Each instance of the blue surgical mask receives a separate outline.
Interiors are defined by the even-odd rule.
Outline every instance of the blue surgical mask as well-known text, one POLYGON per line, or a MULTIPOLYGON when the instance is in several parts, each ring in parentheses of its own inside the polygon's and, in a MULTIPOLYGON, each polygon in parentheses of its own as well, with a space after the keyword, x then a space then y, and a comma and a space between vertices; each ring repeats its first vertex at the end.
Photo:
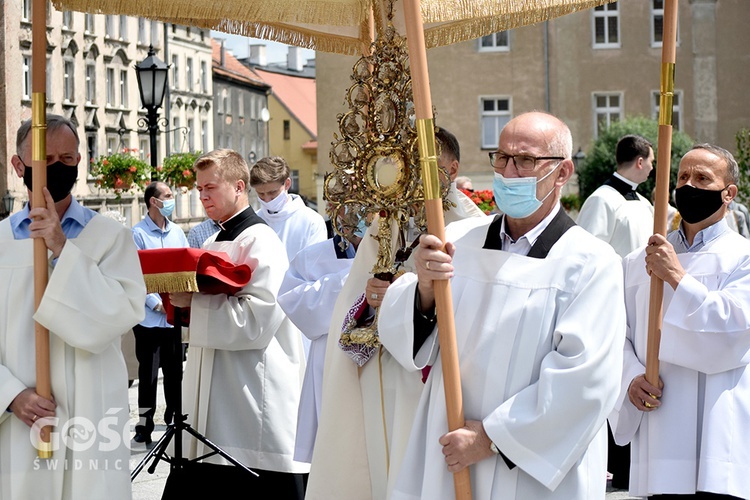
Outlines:
POLYGON ((165 217, 170 217, 174 211, 175 205, 175 199, 167 199, 165 200, 161 200, 163 205, 162 207, 158 209, 161 215, 165 217))
POLYGON ((530 216, 540 207, 542 203, 554 191, 554 187, 542 200, 538 200, 536 196, 536 190, 537 184, 553 173, 560 164, 559 164, 539 180, 534 177, 507 178, 496 172, 494 173, 493 189, 495 200, 499 210, 513 218, 524 218, 530 216))
POLYGON ((267 212, 272 213, 277 213, 281 211, 284 207, 287 201, 288 195, 286 190, 282 189, 280 193, 275 198, 268 202, 259 199, 260 204, 267 212))

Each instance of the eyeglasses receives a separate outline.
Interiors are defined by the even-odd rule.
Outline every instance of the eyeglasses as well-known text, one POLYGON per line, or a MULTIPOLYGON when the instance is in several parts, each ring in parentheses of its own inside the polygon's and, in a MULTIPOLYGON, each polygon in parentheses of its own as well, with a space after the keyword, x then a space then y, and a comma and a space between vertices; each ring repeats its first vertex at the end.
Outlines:
POLYGON ((548 160, 565 160, 565 157, 549 156, 541 156, 537 157, 529 155, 509 155, 499 151, 497 152, 489 152, 489 157, 490 163, 493 168, 501 170, 506 168, 509 161, 512 157, 516 170, 529 172, 535 169, 537 161, 548 160))

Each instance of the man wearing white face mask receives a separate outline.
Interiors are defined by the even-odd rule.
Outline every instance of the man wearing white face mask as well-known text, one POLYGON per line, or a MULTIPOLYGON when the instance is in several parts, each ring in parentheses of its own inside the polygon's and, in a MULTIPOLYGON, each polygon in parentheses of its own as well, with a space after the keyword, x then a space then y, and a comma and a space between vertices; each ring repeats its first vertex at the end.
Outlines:
POLYGON ((622 354, 618 352, 626 331, 622 275, 616 271, 620 259, 611 247, 579 227, 560 209, 560 192, 573 173, 571 132, 563 122, 547 113, 533 112, 514 117, 501 131, 498 150, 489 155, 495 173, 494 190, 496 202, 504 214, 491 218, 472 218, 447 225, 445 246, 435 235, 423 235, 413 255, 416 274, 407 273, 393 283, 385 294, 379 317, 382 344, 405 369, 415 371, 431 366, 391 499, 453 499, 453 473, 470 466, 473 496, 486 499, 584 500, 605 497, 607 434, 605 421, 617 398, 622 354), (449 431, 437 337, 433 280, 451 280, 465 424, 461 429, 449 431))
POLYGON ((261 158, 250 170, 250 185, 256 191, 262 208, 257 213, 277 234, 286 247, 290 262, 302 248, 327 239, 327 231, 324 218, 306 205, 299 195, 287 193, 291 186, 290 169, 286 161, 281 156, 261 158))
MULTIPOLYGON (((136 433, 133 440, 138 443, 150 443, 153 429, 159 367, 162 366, 165 398, 166 404, 165 421, 170 423, 175 411, 181 410, 175 406, 179 396, 181 379, 173 380, 175 373, 182 373, 181 367, 175 369, 174 364, 179 363, 182 357, 174 353, 173 327, 167 321, 166 313, 159 293, 150 293, 146 299, 146 318, 133 328, 136 342, 136 355, 139 365, 138 403, 141 420, 135 428, 136 433)), ((144 201, 148 212, 145 218, 133 227, 133 238, 138 249, 171 248, 189 247, 187 239, 182 229, 169 220, 175 206, 175 201, 169 186, 162 182, 151 182, 144 191, 144 201)))

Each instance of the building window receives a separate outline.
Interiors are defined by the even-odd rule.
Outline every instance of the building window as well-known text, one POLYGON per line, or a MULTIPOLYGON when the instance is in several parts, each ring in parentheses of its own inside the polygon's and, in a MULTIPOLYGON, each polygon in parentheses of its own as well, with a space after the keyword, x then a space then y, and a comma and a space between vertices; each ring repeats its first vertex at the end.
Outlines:
POLYGON ((593 21, 594 25, 593 30, 594 37, 593 48, 620 48, 619 31, 619 17, 618 2, 614 2, 593 8, 593 21))
POLYGON ((290 134, 291 136, 290 127, 290 120, 283 120, 283 139, 286 140, 290 140, 290 134))
POLYGON ((299 170, 292 170, 294 169, 290 170, 290 176, 291 182, 290 191, 295 193, 299 193, 299 170))
POLYGON ((46 102, 53 102, 52 89, 52 82, 54 81, 52 61, 50 57, 46 57, 46 75, 47 75, 45 88, 46 98, 46 102))
POLYGON ((115 21, 113 15, 105 15, 105 37, 110 38, 116 38, 114 31, 115 27, 115 21))
POLYGON ((31 56, 23 56, 22 59, 23 85, 23 91, 22 100, 30 100, 32 93, 31 70, 31 56))
POLYGON ((186 88, 188 91, 192 91, 195 83, 193 79, 194 79, 194 62, 193 58, 188 57, 186 60, 186 88))
POLYGON ((149 156, 150 140, 142 138, 139 141, 139 150, 138 152, 140 160, 149 161, 149 156))
POLYGON ((181 143, 185 141, 180 141, 180 134, 182 130, 180 126, 180 117, 174 117, 173 120, 173 150, 176 152, 182 152, 184 144, 181 143))
MULTIPOLYGON (((662 46, 664 23, 664 0, 652 0, 651 7, 651 46, 657 48, 662 46)), ((678 22, 676 37, 676 44, 679 45, 679 19, 678 22)))
POLYGON ((85 14, 85 32, 89 34, 93 34, 94 33, 95 23, 95 18, 93 14, 87 14, 89 13, 85 14))
POLYGON ((172 75, 172 85, 173 89, 179 89, 179 69, 178 60, 179 60, 177 55, 172 55, 172 63, 171 67, 172 75))
POLYGON ((155 48, 160 46, 159 43, 159 22, 151 20, 150 23, 150 28, 151 32, 150 37, 150 44, 154 46, 155 48))
POLYGON ((120 73, 119 88, 120 86, 120 106, 123 108, 127 108, 129 103, 128 96, 128 70, 121 70, 120 73))
POLYGON ((244 95, 241 90, 238 94, 238 116, 243 119, 245 115, 244 110, 244 95))
POLYGON ((208 93, 209 89, 208 88, 208 84, 209 80, 208 75, 207 64, 205 61, 201 61, 200 65, 200 69, 201 91, 204 93, 208 93))
POLYGON ((138 19, 138 35, 137 42, 140 44, 145 44, 146 42, 146 21, 144 18, 140 17, 138 19))
POLYGON ((63 64, 63 101, 70 103, 75 102, 75 83, 74 78, 75 64, 72 58, 65 58, 63 64))
POLYGON ((119 15, 119 40, 124 41, 128 41, 128 17, 124 15, 119 15))
MULTIPOLYGON (((682 91, 675 90, 673 95, 672 118, 672 126, 674 130, 682 130, 682 122, 681 124, 682 112, 681 106, 682 98, 682 91)), ((652 113, 652 117, 656 120, 658 120, 660 107, 660 91, 653 91, 652 93, 654 106, 652 113)))
POLYGON ((32 0, 23 0, 21 16, 22 21, 31 21, 31 6, 32 0))
POLYGON ((201 124, 201 145, 203 153, 209 151, 208 138, 208 121, 202 119, 201 124))
POLYGON ((88 175, 91 176, 91 167, 92 163, 96 158, 98 156, 97 151, 97 132, 87 132, 86 135, 87 159, 88 159, 88 175))
POLYGON ((608 93, 604 94, 593 94, 594 106, 595 132, 597 137, 602 132, 606 130, 611 124, 622 120, 623 116, 622 95, 619 93, 608 93))
POLYGON ((64 11, 62 14, 62 28, 65 29, 72 29, 73 27, 73 16, 71 11, 64 11))
POLYGON ((86 64, 86 104, 96 104, 96 68, 95 63, 91 62, 86 64))
POLYGON ((116 136, 108 135, 107 138, 107 155, 110 155, 115 153, 118 152, 117 149, 118 139, 116 136))
POLYGON ((232 104, 234 91, 230 88, 227 93, 223 94, 225 95, 225 99, 224 108, 225 114, 230 115, 232 114, 232 104))
POLYGON ((191 118, 187 120, 187 133, 188 151, 192 152, 195 151, 194 130, 195 130, 194 123, 194 119, 191 118))
POLYGON ((481 112, 482 146, 483 149, 493 149, 498 147, 499 134, 502 129, 511 119, 510 98, 504 97, 485 97, 481 99, 481 112))
POLYGON ((115 72, 114 68, 106 68, 106 84, 107 92, 106 96, 107 100, 106 102, 107 106, 114 107, 116 103, 115 102, 116 97, 115 86, 115 72))
POLYGON ((503 31, 482 37, 479 40, 479 52, 502 51, 507 51, 510 49, 509 44, 509 31, 503 31))

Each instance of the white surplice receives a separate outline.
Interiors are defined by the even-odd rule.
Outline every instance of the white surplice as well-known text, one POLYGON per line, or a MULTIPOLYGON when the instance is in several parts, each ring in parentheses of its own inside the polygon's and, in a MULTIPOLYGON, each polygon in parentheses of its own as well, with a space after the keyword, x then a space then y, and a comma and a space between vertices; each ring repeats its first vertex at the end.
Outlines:
MULTIPOLYGON (((357 499, 385 499, 391 491, 396 475, 391 473, 399 468, 410 433, 419 398, 424 386, 420 373, 405 371, 393 358, 387 350, 381 349, 361 369, 341 349, 338 344, 346 314, 365 290, 366 282, 372 275, 378 252, 378 242, 371 236, 377 233, 379 219, 375 217, 359 247, 350 273, 334 307, 327 343, 321 413, 308 486, 306 492, 306 500, 357 499)), ((444 214, 446 223, 471 217, 486 217, 473 202, 453 185, 446 199, 453 205, 444 214)), ((396 251, 398 240, 394 237, 392 241, 392 252, 396 251)), ((395 224, 391 233, 396 234, 395 224)))
POLYGON ((130 429, 126 369, 120 345, 122 334, 143 319, 146 290, 131 231, 112 219, 95 215, 77 237, 68 239, 54 267, 50 266, 49 279, 39 309, 34 314, 33 257, 33 239, 14 240, 8 219, 0 223, 0 392, 0 499, 76 500, 89 498, 131 499, 129 459, 130 429), (38 460, 28 426, 5 409, 23 389, 36 387, 34 319, 50 331, 51 390, 57 405, 53 431, 53 456, 51 460, 38 460))
MULTIPOLYGON (((500 455, 485 459, 470 468, 474 499, 544 499, 585 500, 604 498, 607 441, 605 421, 613 406, 619 389, 621 354, 617 347, 623 342, 625 326, 621 273, 613 272, 621 261, 610 247, 576 226, 565 232, 542 260, 483 247, 491 219, 469 219, 446 227, 446 238, 457 246, 454 258, 455 273, 451 283, 465 419, 482 421, 489 437, 516 467, 510 470, 500 455)), ((413 359, 413 322, 416 275, 406 274, 390 287, 380 313, 382 343, 407 370, 416 371, 429 364, 433 366, 425 387, 392 499, 453 499, 453 474, 449 472, 438 439, 448 431, 442 368, 435 330, 413 359)))
MULTIPOLYGON (((248 264, 252 270, 250 282, 234 296, 196 293, 192 296, 190 322, 190 347, 184 379, 184 409, 190 424, 200 433, 248 467, 281 472, 306 473, 310 466, 293 461, 297 410, 305 361, 298 331, 277 303, 277 294, 288 265, 284 246, 271 228, 259 222, 245 229, 235 240, 216 242, 216 233, 204 243, 203 249, 227 253, 232 262, 248 264)), ((184 448, 191 459, 210 450, 186 433, 184 448)), ((227 463, 222 457, 215 456, 207 460, 217 463, 227 463)))
POLYGON ((644 197, 637 193, 638 200, 626 200, 620 192, 608 185, 602 185, 594 191, 584 203, 576 220, 577 224, 595 236, 611 245, 622 258, 632 251, 646 245, 648 239, 653 233, 653 206, 644 197))
POLYGON ((300 251, 291 262, 279 292, 278 302, 289 318, 311 342, 299 406, 294 460, 311 463, 322 399, 323 372, 325 359, 327 338, 332 314, 336 299, 343 287, 352 265, 354 254, 354 248, 350 243, 351 258, 339 258, 334 246, 339 239, 335 238, 309 246, 300 251))
POLYGON ((289 200, 278 213, 270 213, 262 207, 257 213, 276 233, 284 244, 290 262, 299 251, 309 245, 327 240, 327 230, 324 218, 318 213, 306 205, 301 197, 290 193, 289 200))
MULTIPOLYGON (((630 494, 640 496, 668 493, 683 494, 706 491, 750 499, 750 447, 746 444, 750 433, 750 267, 750 242, 728 228, 697 252, 679 254, 678 258, 687 273, 675 290, 665 283, 659 361, 659 372, 664 384, 661 406, 655 411, 644 413, 636 409, 628 399, 627 389, 634 377, 645 372, 648 329, 650 277, 645 273, 644 251, 632 254, 623 260, 628 329, 625 345, 622 391, 610 421, 617 444, 631 443, 630 494)), ((676 231, 669 235, 670 241, 677 235, 676 231)))

